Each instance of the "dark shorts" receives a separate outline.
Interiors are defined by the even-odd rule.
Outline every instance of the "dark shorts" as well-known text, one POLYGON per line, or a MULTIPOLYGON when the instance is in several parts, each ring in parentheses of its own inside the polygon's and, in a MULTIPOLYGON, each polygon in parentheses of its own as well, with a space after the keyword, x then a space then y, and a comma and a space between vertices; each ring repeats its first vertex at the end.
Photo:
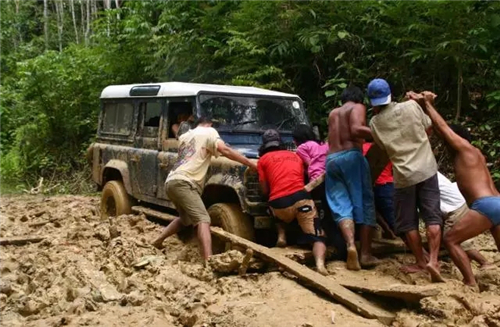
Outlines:
POLYGON ((388 183, 381 185, 376 185, 374 188, 375 208, 393 231, 394 231, 395 225, 394 196, 395 190, 393 183, 388 183))
POLYGON ((443 221, 442 214, 440 210, 440 194, 437 173, 435 175, 424 181, 414 185, 404 188, 395 188, 394 205, 396 212, 395 233, 400 235, 413 230, 418 230, 419 215, 417 209, 419 209, 426 226, 435 225, 443 226, 443 221))

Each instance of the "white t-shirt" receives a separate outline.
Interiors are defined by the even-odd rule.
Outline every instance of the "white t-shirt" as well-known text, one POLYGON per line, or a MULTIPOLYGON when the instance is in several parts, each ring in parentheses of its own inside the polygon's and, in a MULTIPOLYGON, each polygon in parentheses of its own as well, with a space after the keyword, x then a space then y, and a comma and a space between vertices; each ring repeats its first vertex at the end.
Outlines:
POLYGON ((437 172, 440 192, 440 208, 443 213, 447 214, 463 206, 466 202, 464 198, 458 188, 457 183, 453 183, 447 178, 439 172, 437 172))
POLYGON ((179 148, 177 161, 167 178, 166 182, 173 180, 185 180, 191 183, 198 188, 200 194, 204 188, 205 178, 210 165, 212 156, 219 157, 217 146, 218 142, 223 142, 215 128, 199 126, 190 130, 179 137, 179 148))

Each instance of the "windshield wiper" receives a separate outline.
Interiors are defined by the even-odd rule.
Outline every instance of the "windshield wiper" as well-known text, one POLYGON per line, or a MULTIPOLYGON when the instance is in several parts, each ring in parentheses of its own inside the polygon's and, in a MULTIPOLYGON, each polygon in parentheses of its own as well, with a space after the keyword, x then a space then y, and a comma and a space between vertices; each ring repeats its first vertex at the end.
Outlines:
POLYGON ((232 127, 231 132, 234 132, 236 130, 236 126, 239 126, 252 123, 256 123, 259 121, 257 120, 246 120, 248 121, 244 121, 232 124, 233 128, 232 127))
POLYGON ((233 124, 233 126, 245 125, 246 124, 259 122, 256 120, 250 120, 246 121, 240 122, 233 124))
POLYGON ((274 124, 277 126, 277 130, 279 130, 283 124, 295 118, 296 117, 290 117, 288 118, 287 118, 283 120, 278 124, 274 124))

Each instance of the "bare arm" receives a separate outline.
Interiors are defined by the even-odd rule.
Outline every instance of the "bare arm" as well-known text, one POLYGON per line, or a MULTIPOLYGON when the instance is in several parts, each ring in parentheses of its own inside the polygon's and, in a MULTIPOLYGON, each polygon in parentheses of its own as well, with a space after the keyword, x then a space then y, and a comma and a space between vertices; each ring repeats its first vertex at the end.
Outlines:
POLYGON ((217 149, 223 156, 227 157, 227 158, 240 163, 249 167, 252 169, 257 170, 257 165, 244 156, 242 155, 238 152, 227 146, 224 142, 220 141, 218 142, 217 143, 217 149))
POLYGON ((350 122, 351 122, 350 126, 351 135, 355 138, 359 138, 372 140, 372 136, 370 128, 366 126, 366 109, 364 105, 356 105, 351 112, 350 117, 350 122))
POLYGON ((436 110, 431 102, 426 100, 426 109, 427 113, 432 121, 434 127, 437 132, 448 144, 450 146, 457 151, 462 149, 468 145, 468 142, 463 139, 463 138, 459 136, 450 128, 446 122, 436 110))

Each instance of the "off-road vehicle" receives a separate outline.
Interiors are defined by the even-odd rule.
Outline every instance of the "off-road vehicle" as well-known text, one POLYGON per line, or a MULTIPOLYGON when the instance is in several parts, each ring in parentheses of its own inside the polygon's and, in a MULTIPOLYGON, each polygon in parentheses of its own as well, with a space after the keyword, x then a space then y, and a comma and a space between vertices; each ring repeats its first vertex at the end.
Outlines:
MULTIPOLYGON (((136 202, 141 207, 153 207, 157 212, 176 208, 166 195, 165 179, 177 160, 178 142, 172 131, 172 125, 178 123, 178 116, 209 116, 216 122, 215 127, 225 142, 249 158, 257 159, 263 131, 270 128, 277 129, 288 148, 294 149, 291 133, 297 124, 309 124, 300 96, 252 87, 167 82, 163 83, 107 86, 101 93, 101 109, 96 142, 89 147, 88 157, 92 164, 92 178, 102 190, 101 212, 104 217, 130 213, 136 202)), ((234 234, 252 240, 255 236, 254 229, 265 229, 270 227, 266 203, 259 190, 257 173, 223 157, 212 159, 202 197, 214 224, 234 234)))

